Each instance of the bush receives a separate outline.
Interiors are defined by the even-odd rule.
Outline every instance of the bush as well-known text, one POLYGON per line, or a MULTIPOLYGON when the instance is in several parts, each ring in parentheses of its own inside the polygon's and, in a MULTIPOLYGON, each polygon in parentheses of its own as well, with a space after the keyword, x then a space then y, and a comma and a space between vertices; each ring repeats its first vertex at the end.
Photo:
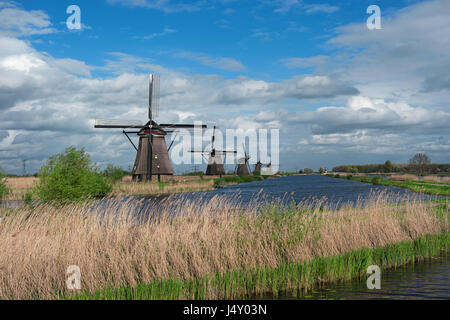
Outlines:
POLYGON ((114 183, 121 180, 123 177, 127 175, 127 172, 121 168, 120 167, 116 167, 112 164, 108 164, 106 168, 103 172, 103 175, 107 178, 109 182, 114 183))
POLYGON ((377 185, 380 183, 381 177, 379 176, 376 176, 372 177, 370 181, 374 184, 377 185))
POLYGON ((97 172, 95 168, 91 163, 90 157, 83 149, 79 150, 72 146, 66 149, 64 153, 53 155, 40 170, 39 174, 40 182, 36 189, 37 196, 44 201, 72 202, 85 200, 89 198, 100 197, 106 196, 112 190, 112 186, 108 184, 106 178, 97 172))
POLYGON ((5 176, 3 172, 0 167, 0 200, 9 192, 8 188, 6 186, 6 180, 5 176))
POLYGON ((353 176, 352 175, 348 175, 345 177, 349 180, 351 180, 353 176))

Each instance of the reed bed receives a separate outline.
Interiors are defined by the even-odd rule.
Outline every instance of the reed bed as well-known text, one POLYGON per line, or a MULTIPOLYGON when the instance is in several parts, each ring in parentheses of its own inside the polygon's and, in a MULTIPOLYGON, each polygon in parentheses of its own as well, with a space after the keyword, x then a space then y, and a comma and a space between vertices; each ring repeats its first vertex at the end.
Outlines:
POLYGON ((8 194, 6 194, 2 200, 9 201, 22 200, 23 196, 27 193, 32 191, 39 179, 35 177, 9 177, 5 179, 6 183, 5 183, 8 190, 8 194))
MULTIPOLYGON (((356 251, 359 258, 365 252, 405 241, 418 241, 427 234, 441 235, 449 232, 448 204, 430 205, 412 199, 400 206, 388 205, 385 195, 379 195, 366 207, 331 210, 322 202, 283 205, 278 202, 261 207, 238 208, 235 201, 217 196, 207 201, 187 200, 171 203, 169 199, 149 208, 146 216, 154 218, 136 219, 136 208, 132 201, 108 201, 106 205, 59 206, 43 205, 32 207, 22 207, 0 221, 0 235, 2 249, 0 253, 0 299, 55 299, 63 297, 100 298, 145 298, 168 299, 200 298, 204 299, 231 298, 252 294, 259 294, 280 288, 272 281, 256 281, 263 278, 280 279, 288 289, 323 280, 330 281, 345 272, 345 264, 333 262, 338 260, 354 261, 356 251), (69 265, 78 265, 81 270, 83 293, 67 291, 65 280, 66 272, 69 265)), ((449 237, 441 241, 448 247, 449 237)), ((424 251, 430 244, 425 241, 424 251)))
POLYGON ((195 179, 191 180, 170 182, 164 182, 160 183, 156 182, 141 183, 133 182, 120 182, 114 185, 111 196, 121 196, 132 195, 137 196, 156 195, 177 193, 186 192, 195 192, 213 190, 214 188, 214 180, 201 180, 195 179))

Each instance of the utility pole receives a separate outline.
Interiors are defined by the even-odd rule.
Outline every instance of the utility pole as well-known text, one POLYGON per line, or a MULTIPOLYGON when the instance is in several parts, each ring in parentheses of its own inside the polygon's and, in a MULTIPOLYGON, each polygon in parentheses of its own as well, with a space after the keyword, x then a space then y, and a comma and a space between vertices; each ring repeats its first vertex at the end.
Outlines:
POLYGON ((23 176, 26 176, 26 160, 23 160, 23 176))

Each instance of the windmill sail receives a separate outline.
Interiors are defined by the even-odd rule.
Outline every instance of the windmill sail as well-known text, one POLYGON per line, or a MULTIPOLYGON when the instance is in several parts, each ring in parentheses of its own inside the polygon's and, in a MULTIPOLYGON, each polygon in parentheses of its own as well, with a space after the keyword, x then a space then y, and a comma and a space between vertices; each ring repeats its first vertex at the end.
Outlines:
POLYGON ((159 111, 160 89, 160 76, 158 75, 150 75, 149 96, 149 119, 150 121, 154 119, 159 116, 159 111))

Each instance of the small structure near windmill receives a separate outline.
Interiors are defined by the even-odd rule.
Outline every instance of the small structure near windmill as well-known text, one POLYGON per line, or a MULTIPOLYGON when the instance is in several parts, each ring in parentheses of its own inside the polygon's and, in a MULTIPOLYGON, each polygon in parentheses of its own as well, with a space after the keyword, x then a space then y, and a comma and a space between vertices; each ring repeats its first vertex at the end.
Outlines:
POLYGON ((210 176, 217 175, 222 176, 220 175, 225 175, 225 171, 223 163, 223 159, 222 156, 228 153, 237 154, 237 151, 216 150, 215 145, 215 136, 216 126, 214 126, 212 138, 211 149, 210 151, 198 150, 192 150, 189 152, 196 153, 201 153, 204 158, 205 155, 209 155, 208 164, 205 175, 210 176))
POLYGON ((247 153, 245 146, 245 144, 243 144, 244 156, 244 158, 242 158, 238 159, 238 162, 235 171, 237 175, 250 175, 249 162, 250 158, 247 153))
MULTIPOLYGON (((151 181, 153 176, 157 174, 158 178, 162 175, 173 175, 174 171, 170 161, 169 152, 173 142, 168 150, 166 143, 165 138, 168 133, 172 133, 179 129, 190 129, 196 127, 194 124, 159 124, 153 120, 158 116, 159 110, 160 77, 157 75, 150 75, 148 117, 148 122, 144 125, 139 121, 113 120, 95 120, 95 128, 121 128, 126 136, 137 152, 136 158, 132 172, 133 181, 142 182, 151 181), (129 134, 137 134, 139 137, 139 144, 137 148, 129 136, 129 134), (139 131, 125 131, 131 129, 139 129, 139 131)), ((202 129, 206 128, 206 125, 201 125, 202 129)))

